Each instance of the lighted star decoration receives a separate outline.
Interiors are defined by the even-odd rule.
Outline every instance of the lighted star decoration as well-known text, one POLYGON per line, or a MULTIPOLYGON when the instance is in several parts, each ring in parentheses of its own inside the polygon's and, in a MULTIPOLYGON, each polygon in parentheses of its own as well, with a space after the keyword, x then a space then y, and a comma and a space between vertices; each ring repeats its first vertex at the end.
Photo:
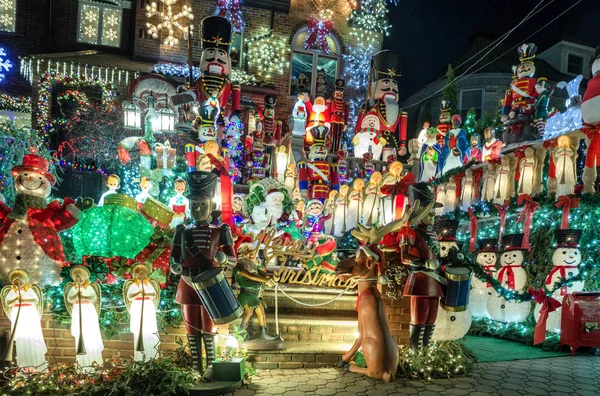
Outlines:
POLYGON ((256 36, 247 40, 248 52, 248 62, 251 67, 256 70, 257 74, 262 77, 269 78, 274 74, 283 74, 283 69, 289 67, 288 57, 289 47, 285 39, 276 37, 272 30, 263 30, 256 36))
POLYGON ((162 21, 156 25, 147 21, 147 31, 153 38, 157 39, 161 33, 166 36, 163 41, 163 44, 172 47, 179 44, 179 40, 176 36, 177 32, 181 34, 185 40, 187 40, 189 30, 193 29, 191 22, 194 18, 191 7, 183 5, 180 12, 176 13, 173 12, 173 7, 177 2, 177 0, 160 0, 162 6, 160 11, 157 3, 153 2, 146 6, 146 14, 148 18, 157 16, 162 21))
POLYGON ((0 82, 1 82, 6 78, 6 74, 4 73, 8 73, 13 66, 12 62, 7 58, 7 54, 4 49, 5 48, 0 47, 0 82))

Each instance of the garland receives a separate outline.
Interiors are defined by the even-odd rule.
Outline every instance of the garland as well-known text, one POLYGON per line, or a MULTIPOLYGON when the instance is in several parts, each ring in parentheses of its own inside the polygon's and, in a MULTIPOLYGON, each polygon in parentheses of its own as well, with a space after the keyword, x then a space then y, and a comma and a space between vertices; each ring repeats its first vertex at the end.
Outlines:
POLYGON ((32 113, 32 102, 31 97, 13 97, 9 95, 5 94, 0 94, 0 110, 6 111, 10 111, 28 113, 32 113))
POLYGON ((450 180, 450 178, 463 173, 467 170, 477 165, 482 164, 478 161, 472 160, 464 166, 452 169, 446 172, 441 176, 431 181, 431 184, 435 186, 446 183, 450 180))
POLYGON ((473 352, 465 346, 455 341, 448 341, 446 342, 433 342, 422 348, 419 352, 415 352, 411 349, 407 347, 401 347, 399 358, 399 371, 404 376, 408 378, 430 380, 434 378, 448 378, 464 376, 470 373, 477 360, 473 352))
POLYGON ((560 350, 560 335, 549 332, 546 335, 546 339, 544 342, 534 345, 534 329, 536 324, 530 317, 525 323, 510 323, 495 321, 488 318, 479 318, 473 317, 471 326, 468 333, 470 335, 510 339, 522 342, 528 345, 539 347, 546 351, 556 351, 560 350))

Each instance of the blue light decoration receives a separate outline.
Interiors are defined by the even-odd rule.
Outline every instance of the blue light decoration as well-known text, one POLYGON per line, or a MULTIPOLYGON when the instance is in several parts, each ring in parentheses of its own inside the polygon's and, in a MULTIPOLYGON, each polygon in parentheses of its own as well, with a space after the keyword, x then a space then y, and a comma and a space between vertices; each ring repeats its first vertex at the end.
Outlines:
POLYGON ((8 59, 8 55, 3 47, 0 47, 0 83, 4 81, 6 78, 6 74, 3 74, 11 71, 9 70, 13 67, 13 63, 8 59))
POLYGON ((580 108, 581 102, 581 97, 579 94, 579 87, 583 77, 582 75, 578 75, 576 78, 567 83, 562 81, 557 84, 557 88, 563 89, 566 88, 569 96, 565 103, 567 110, 563 113, 558 112, 550 117, 546 122, 544 135, 542 139, 547 140, 554 139, 559 136, 581 128, 582 126, 582 117, 580 108))

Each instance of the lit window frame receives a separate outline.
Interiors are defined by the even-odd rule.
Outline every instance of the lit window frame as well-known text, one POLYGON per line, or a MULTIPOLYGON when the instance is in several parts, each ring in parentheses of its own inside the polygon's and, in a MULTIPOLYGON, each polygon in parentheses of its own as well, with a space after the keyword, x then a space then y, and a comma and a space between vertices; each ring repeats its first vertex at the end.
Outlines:
POLYGON ((566 62, 565 73, 571 75, 576 76, 580 74, 584 74, 586 59, 584 55, 577 53, 569 51, 567 51, 566 62), (580 71, 575 73, 570 71, 569 70, 569 66, 570 62, 569 59, 571 56, 576 57, 581 59, 581 69, 580 71))
POLYGON ((336 59, 337 63, 336 74, 335 79, 340 78, 341 63, 342 59, 341 52, 341 44, 335 35, 333 34, 328 35, 336 48, 328 54, 321 50, 317 49, 306 49, 303 44, 303 39, 302 41, 302 45, 297 45, 297 41, 299 40, 299 36, 308 33, 308 26, 304 26, 296 31, 292 40, 290 62, 289 67, 288 90, 288 97, 295 97, 295 95, 291 94, 292 84, 292 67, 294 54, 298 53, 299 54, 312 55, 312 69, 311 86, 309 94, 314 100, 316 92, 316 78, 318 66, 318 61, 319 57, 325 58, 336 59))
MULTIPOLYGON (((17 13, 18 1, 16 0, 12 0, 12 10, 13 10, 12 14, 12 18, 8 14, 10 20, 12 21, 12 25, 10 26, 2 24, 0 24, 0 33, 16 33, 17 25, 17 13), (5 27, 2 26, 7 26, 5 27)), ((6 11, 4 8, 1 8, 0 15, 3 15, 6 11)))
POLYGON ((485 106, 485 89, 483 88, 464 88, 466 89, 461 89, 459 93, 459 105, 458 103, 459 114, 463 114, 462 113, 464 109, 467 113, 472 107, 476 110, 480 109, 481 115, 482 117, 485 109, 484 104, 485 106), (476 108, 478 107, 471 106, 468 108, 463 108, 463 94, 466 92, 475 92, 473 91, 477 91, 481 93, 481 96, 480 107, 476 108))
POLYGON ((78 6, 77 37, 77 43, 114 48, 121 48, 122 42, 123 11, 123 7, 117 2, 103 2, 88 0, 80 0, 78 6), (98 8, 97 36, 95 42, 82 39, 82 32, 83 10, 85 6, 98 8), (117 28, 115 29, 118 35, 118 42, 115 44, 111 44, 104 41, 104 34, 107 27, 105 25, 104 14, 106 10, 117 11, 119 15, 119 22, 117 28))

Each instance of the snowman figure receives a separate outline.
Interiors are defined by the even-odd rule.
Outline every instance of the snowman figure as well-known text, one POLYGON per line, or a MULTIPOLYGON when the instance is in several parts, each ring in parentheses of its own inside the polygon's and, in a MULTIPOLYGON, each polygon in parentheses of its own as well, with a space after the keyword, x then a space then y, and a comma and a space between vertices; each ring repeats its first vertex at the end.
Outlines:
MULTIPOLYGON (((490 317, 487 308, 487 304, 490 297, 494 291, 490 284, 475 277, 472 278, 472 287, 470 298, 470 309, 473 317, 490 317)), ((497 255, 496 251, 497 245, 497 238, 495 239, 483 239, 479 241, 480 248, 476 257, 476 261, 489 275, 493 275, 496 271, 497 255)))
MULTIPOLYGON (((442 302, 439 307, 435 324, 436 330, 434 331, 432 339, 439 341, 451 341, 463 338, 471 327, 471 313, 469 307, 463 311, 452 310, 448 306, 446 310, 442 302)), ((440 239, 439 260, 442 268, 453 265, 448 256, 450 249, 455 248, 459 248, 462 243, 456 240, 456 234, 459 223, 457 220, 446 220, 440 219, 436 221, 434 228, 440 239)))
POLYGON ((32 283, 42 286, 59 284, 61 280, 60 274, 65 258, 62 244, 57 232, 73 227, 77 223, 80 212, 72 199, 66 197, 61 205, 57 200, 47 204, 46 199, 50 195, 52 186, 56 183, 56 179, 49 171, 49 162, 38 155, 28 154, 23 157, 23 163, 13 168, 12 172, 16 194, 15 203, 12 209, 8 208, 5 204, 0 203, 0 260, 2 271, 2 282, 7 285, 9 271, 19 268, 28 272, 32 283))
MULTIPOLYGON (((522 245, 524 234, 512 234, 502 236, 502 242, 503 252, 501 255, 501 269, 497 272, 496 277, 504 288, 509 290, 522 291, 526 284, 527 280, 526 270, 522 267, 524 260, 524 249, 522 245)), ((507 300, 500 296, 494 291, 488 301, 487 308, 491 318, 497 321, 508 322, 524 322, 528 316, 530 311, 530 302, 525 302, 521 303, 511 300, 507 300)))
POLYGON ((373 160, 380 160, 383 149, 387 141, 381 136, 381 129, 379 117, 374 114, 366 114, 362 120, 359 133, 358 131, 353 139, 354 153, 356 158, 363 158, 364 154, 371 153, 373 156, 373 160))
MULTIPOLYGON (((578 247, 582 232, 582 230, 572 229, 555 229, 556 246, 553 254, 552 261, 554 266, 546 278, 545 286, 547 290, 552 290, 557 282, 560 282, 562 278, 568 279, 578 275, 579 271, 578 267, 581 262, 581 253, 578 247)), ((576 281, 570 286, 565 286, 554 292, 552 297, 562 303, 565 296, 570 293, 583 291, 583 281, 576 281)), ((561 314, 560 306, 557 310, 549 313, 546 324, 547 331, 556 332, 560 332, 561 314)), ((539 320, 540 314, 539 313, 542 305, 536 305, 534 314, 536 322, 539 320)))

